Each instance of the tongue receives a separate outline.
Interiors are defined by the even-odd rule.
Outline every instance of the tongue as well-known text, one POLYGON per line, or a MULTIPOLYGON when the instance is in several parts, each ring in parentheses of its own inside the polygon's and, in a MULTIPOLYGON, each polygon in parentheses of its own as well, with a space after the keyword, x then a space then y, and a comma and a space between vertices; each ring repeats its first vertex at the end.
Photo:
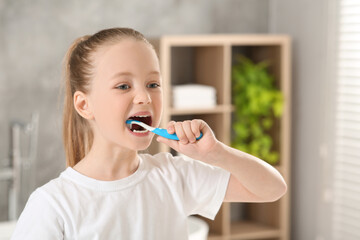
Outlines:
POLYGON ((142 130, 146 130, 144 128, 136 124, 132 124, 131 128, 132 132, 134 130, 139 130, 137 131, 142 130))

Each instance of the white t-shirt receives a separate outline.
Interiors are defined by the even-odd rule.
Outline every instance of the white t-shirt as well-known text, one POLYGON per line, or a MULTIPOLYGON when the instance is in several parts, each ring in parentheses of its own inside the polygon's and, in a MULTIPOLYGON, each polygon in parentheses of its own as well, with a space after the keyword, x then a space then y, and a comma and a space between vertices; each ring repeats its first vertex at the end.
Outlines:
POLYGON ((15 240, 34 239, 38 240, 55 239, 103 240, 118 239, 132 240, 149 239, 160 240, 179 239, 188 239, 187 224, 187 217, 194 214, 198 214, 210 219, 214 219, 223 201, 226 191, 230 173, 220 168, 214 167, 195 160, 174 157, 169 153, 160 153, 154 156, 147 154, 139 154, 140 160, 139 166, 135 173, 123 179, 112 181, 99 181, 83 175, 69 167, 57 178, 37 189, 32 193, 17 223, 12 239, 15 240))

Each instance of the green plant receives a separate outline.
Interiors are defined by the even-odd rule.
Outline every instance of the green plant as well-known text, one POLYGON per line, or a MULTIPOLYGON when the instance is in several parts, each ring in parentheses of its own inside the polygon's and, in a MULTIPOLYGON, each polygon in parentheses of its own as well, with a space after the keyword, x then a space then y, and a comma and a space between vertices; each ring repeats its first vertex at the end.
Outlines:
POLYGON ((258 157, 274 165, 279 161, 279 153, 273 149, 273 140, 269 132, 273 125, 274 121, 282 115, 283 103, 283 96, 280 90, 277 89, 274 83, 274 78, 269 74, 268 69, 269 63, 265 61, 256 64, 249 59, 243 56, 236 56, 236 62, 232 68, 232 97, 235 108, 233 127, 234 133, 232 139, 232 145, 233 147, 258 157))

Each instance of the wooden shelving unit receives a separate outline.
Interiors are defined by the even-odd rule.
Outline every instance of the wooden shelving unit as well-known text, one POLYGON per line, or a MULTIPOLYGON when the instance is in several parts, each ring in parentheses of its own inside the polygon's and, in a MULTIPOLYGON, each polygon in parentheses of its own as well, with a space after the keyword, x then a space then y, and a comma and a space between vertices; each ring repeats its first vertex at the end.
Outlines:
MULTIPOLYGON (((285 99, 284 113, 281 119, 276 122, 271 132, 276 148, 280 154, 279 164, 275 166, 282 173, 289 187, 290 183, 290 122, 291 90, 290 71, 290 50, 291 46, 290 37, 283 35, 188 35, 176 36, 172 35, 151 40, 159 55, 163 80, 164 98, 164 109, 162 121, 163 128, 171 120, 181 120, 197 118, 205 120, 213 130, 217 138, 226 144, 230 145, 231 137, 232 116, 234 109, 232 105, 231 86, 231 70, 235 54, 242 54, 255 61, 267 60, 271 62, 270 72, 275 76, 277 86, 283 92, 285 99), (209 85, 215 87, 217 91, 217 106, 212 108, 190 109, 174 109, 172 106, 171 85, 193 83, 209 85)), ((289 240, 289 217, 290 213, 289 202, 289 192, 277 202, 269 203, 224 203, 214 221, 205 220, 210 224, 209 240, 267 239, 274 240, 289 240)), ((159 145, 154 142, 149 152, 170 151, 165 145, 159 145)))

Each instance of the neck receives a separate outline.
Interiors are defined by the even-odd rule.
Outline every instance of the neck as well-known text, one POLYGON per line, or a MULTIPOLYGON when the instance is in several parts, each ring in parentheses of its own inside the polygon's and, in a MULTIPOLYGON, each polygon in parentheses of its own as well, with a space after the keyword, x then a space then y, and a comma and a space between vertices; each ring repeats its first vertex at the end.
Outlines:
POLYGON ((139 165, 139 160, 137 155, 137 151, 128 149, 121 148, 110 144, 106 144, 99 141, 95 141, 94 137, 94 141, 90 151, 79 163, 74 166, 75 170, 87 176, 98 180, 109 181, 117 180, 123 178, 127 177, 134 173, 137 169, 139 165))

